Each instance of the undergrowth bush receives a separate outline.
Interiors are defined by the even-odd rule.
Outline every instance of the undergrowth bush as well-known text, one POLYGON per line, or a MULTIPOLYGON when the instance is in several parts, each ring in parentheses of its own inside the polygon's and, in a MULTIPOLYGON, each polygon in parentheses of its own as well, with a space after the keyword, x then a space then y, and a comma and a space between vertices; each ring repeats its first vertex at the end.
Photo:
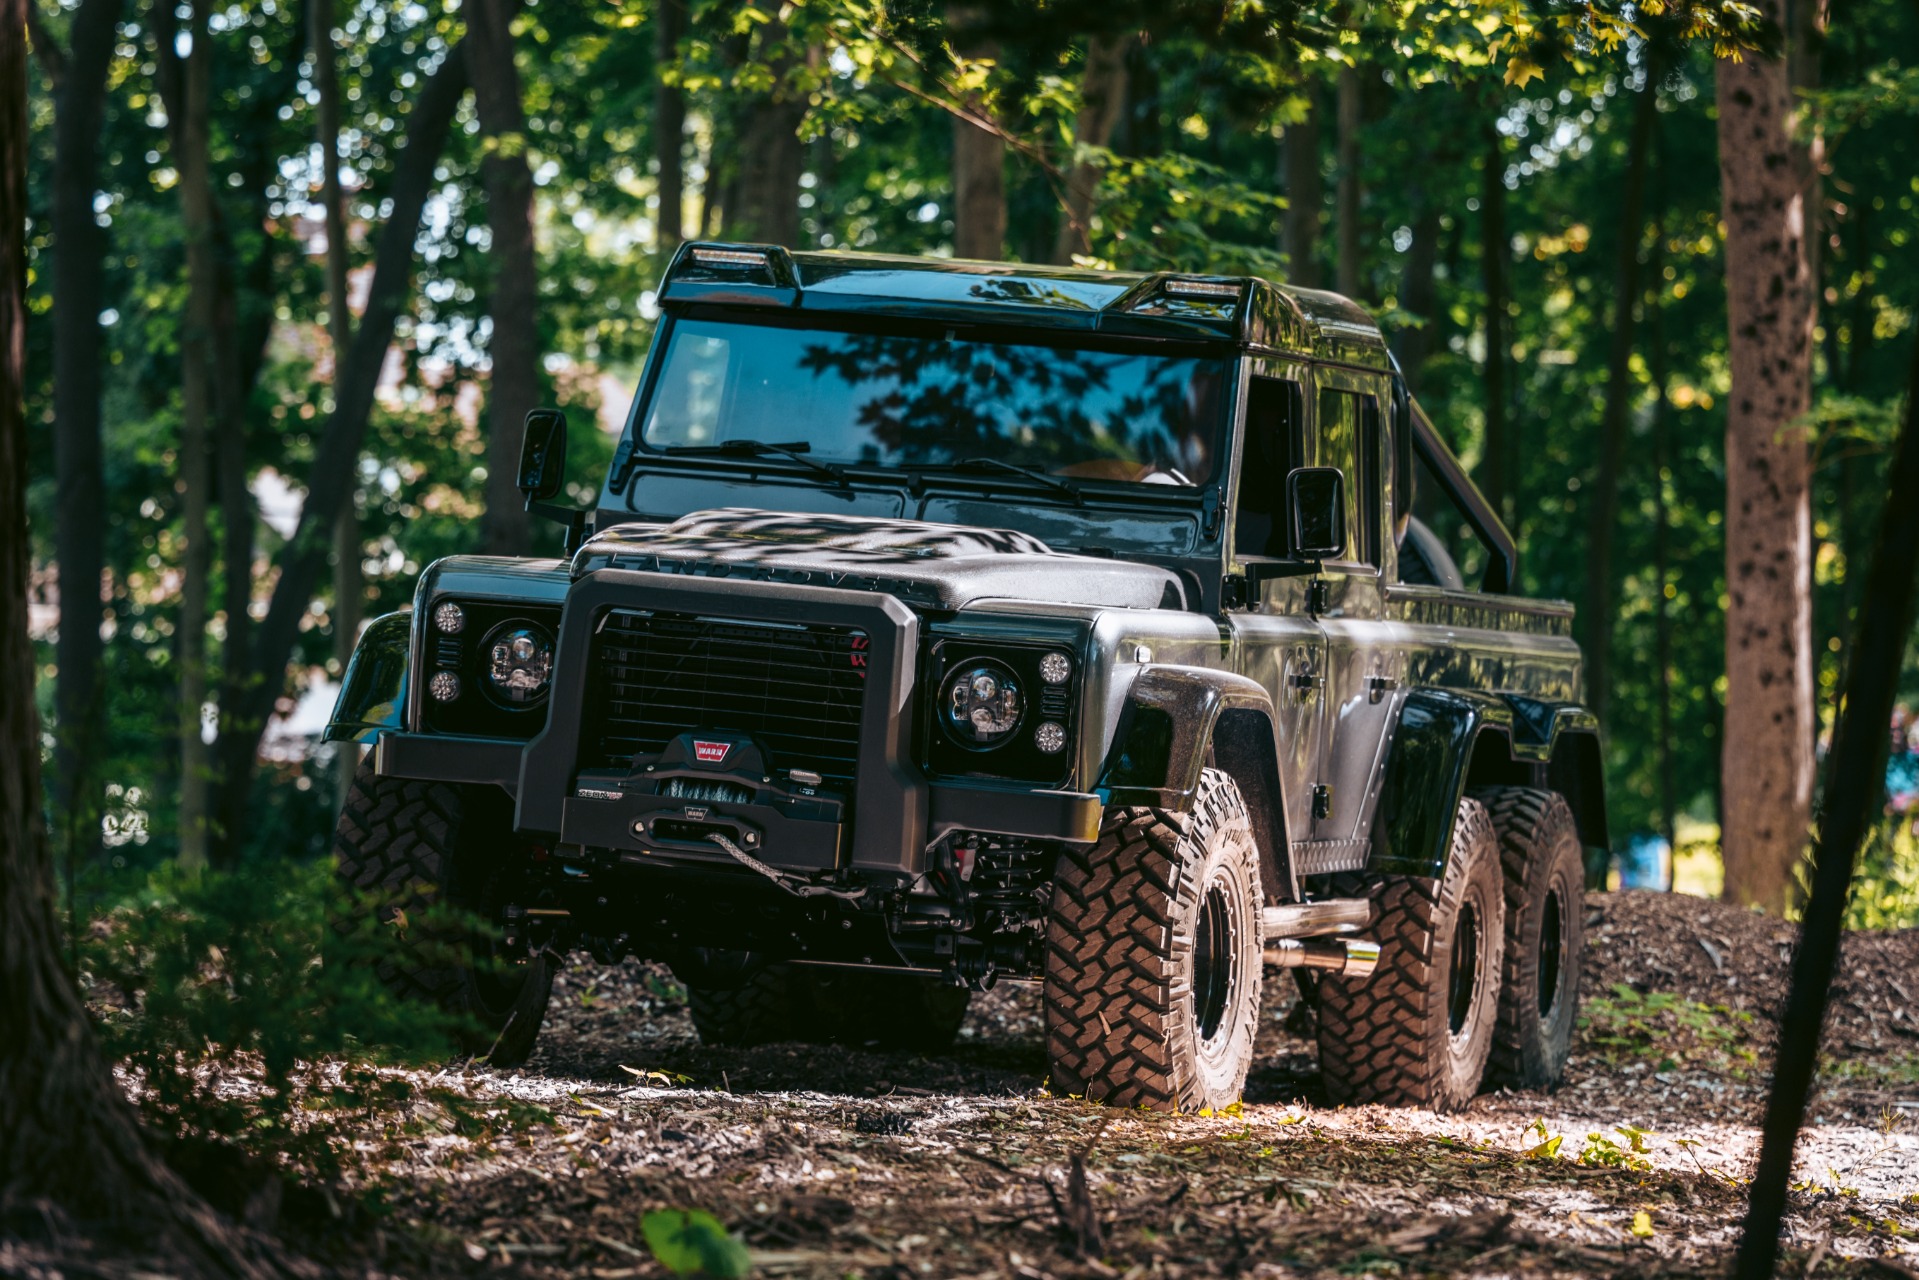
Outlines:
POLYGON ((378 979, 375 965, 396 946, 395 928, 410 928, 412 948, 432 950, 469 922, 416 919, 401 925, 379 923, 376 909, 337 878, 331 861, 260 861, 230 872, 186 874, 165 866, 94 918, 79 944, 81 978, 107 1048, 132 1073, 135 1093, 150 1124, 176 1138, 230 1140, 255 1153, 282 1156, 311 1167, 329 1163, 332 1146, 311 1124, 318 1112, 347 1108, 369 1111, 410 1101, 416 1092, 406 1080, 380 1068, 446 1057, 454 1052, 462 1027, 451 1013, 393 996, 378 979))
POLYGON ((1846 927, 1853 929, 1887 929, 1919 926, 1919 841, 1908 820, 1887 822, 1870 831, 1859 852, 1848 901, 1846 927))

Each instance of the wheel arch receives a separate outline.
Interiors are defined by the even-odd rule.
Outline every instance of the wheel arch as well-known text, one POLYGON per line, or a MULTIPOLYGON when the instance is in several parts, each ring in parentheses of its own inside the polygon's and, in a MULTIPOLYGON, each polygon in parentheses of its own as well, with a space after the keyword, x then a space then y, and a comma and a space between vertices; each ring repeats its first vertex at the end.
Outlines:
POLYGON ((383 729, 405 729, 411 650, 412 612, 404 609, 377 617, 363 630, 343 674, 340 691, 321 740, 372 744, 383 729))
POLYGON ((1261 873, 1268 900, 1295 901, 1300 897, 1291 859, 1274 715, 1270 694, 1251 678, 1209 668, 1164 665, 1149 668, 1136 679, 1122 707, 1097 788, 1110 806, 1142 805, 1180 814, 1192 810, 1203 770, 1210 764, 1230 776, 1241 792, 1261 855, 1261 873))
POLYGON ((1482 786, 1515 785, 1558 791, 1571 807, 1583 844, 1604 846, 1608 839, 1602 760, 1596 717, 1580 704, 1469 690, 1422 687, 1409 694, 1395 733, 1382 784, 1369 871, 1439 877, 1445 873, 1459 802, 1469 789, 1482 786))

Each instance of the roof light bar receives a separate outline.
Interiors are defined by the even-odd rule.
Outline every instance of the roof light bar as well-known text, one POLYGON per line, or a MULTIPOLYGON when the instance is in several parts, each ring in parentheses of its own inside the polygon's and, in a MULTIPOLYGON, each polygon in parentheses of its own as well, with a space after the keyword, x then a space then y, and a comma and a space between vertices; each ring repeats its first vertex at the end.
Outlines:
POLYGON ((691 250, 691 257, 701 264, 746 267, 769 267, 769 259, 766 253, 758 251, 696 247, 691 250))
POLYGON ((1190 296, 1223 297, 1238 297, 1241 288, 1239 284, 1214 281, 1179 279, 1166 281, 1164 288, 1168 294, 1190 296))

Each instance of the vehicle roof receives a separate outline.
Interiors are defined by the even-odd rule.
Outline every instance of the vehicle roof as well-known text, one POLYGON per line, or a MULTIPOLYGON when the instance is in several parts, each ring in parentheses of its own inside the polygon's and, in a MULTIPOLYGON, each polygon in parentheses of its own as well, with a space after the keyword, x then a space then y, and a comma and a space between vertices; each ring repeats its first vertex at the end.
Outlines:
POLYGON ((806 312, 830 312, 958 320, 1126 336, 1233 341, 1247 347, 1384 369, 1392 366, 1379 326, 1362 308, 1339 294, 1293 286, 1253 276, 1105 271, 1086 268, 833 251, 792 251, 774 245, 699 242, 683 245, 667 269, 660 296, 666 306, 710 303, 775 307, 806 312))

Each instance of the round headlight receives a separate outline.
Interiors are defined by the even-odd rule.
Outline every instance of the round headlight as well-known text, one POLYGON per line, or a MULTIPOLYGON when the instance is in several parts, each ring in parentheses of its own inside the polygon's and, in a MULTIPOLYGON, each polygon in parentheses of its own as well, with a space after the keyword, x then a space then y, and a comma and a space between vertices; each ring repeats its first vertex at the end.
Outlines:
POLYGON ((1040 660, 1039 668, 1042 679, 1048 684, 1055 685, 1063 684, 1071 674, 1072 662, 1065 654, 1057 652, 1048 652, 1040 660))
POLYGON ((461 692, 461 682, 455 673, 448 671, 440 671, 433 674, 428 683, 428 691, 435 700, 443 703, 455 700, 461 692))
POLYGON ((466 616, 463 610, 458 604, 451 601, 444 601, 437 606, 433 615, 437 628, 442 632, 449 635, 456 634, 462 631, 466 622, 466 616))
POLYGON ((554 652, 552 638, 544 629, 530 623, 511 621, 500 625, 488 636, 483 653, 489 688, 496 697, 510 706, 527 706, 544 696, 550 684, 554 652))
POLYGON ((1066 735, 1063 726, 1055 722, 1048 721, 1041 724, 1035 732, 1035 743, 1041 751, 1047 754, 1055 754, 1062 750, 1066 743, 1066 735))
POLYGON ((963 664, 948 679, 941 695, 941 710, 948 732, 963 745, 980 749, 997 745, 1017 731, 1023 715, 1024 703, 1017 677, 1003 664, 988 659, 963 664))

